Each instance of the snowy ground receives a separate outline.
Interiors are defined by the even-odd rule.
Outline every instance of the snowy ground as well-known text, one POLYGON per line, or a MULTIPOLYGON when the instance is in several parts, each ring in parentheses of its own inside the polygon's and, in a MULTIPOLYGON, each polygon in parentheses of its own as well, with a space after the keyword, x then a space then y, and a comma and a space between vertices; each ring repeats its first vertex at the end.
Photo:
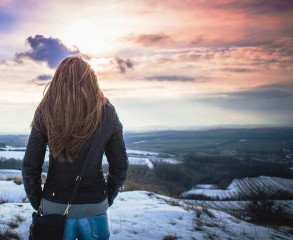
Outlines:
POLYGON ((23 185, 19 185, 15 184, 12 180, 10 181, 0 181, 0 192, 1 190, 0 197, 0 202, 7 202, 16 203, 23 202, 24 199, 25 201, 26 196, 23 185))
POLYGON ((0 169, 0 180, 6 180, 10 178, 21 178, 22 176, 21 177, 21 172, 20 170, 8 169, 0 169))
POLYGON ((205 196, 216 200, 224 200, 222 199, 230 200, 234 200, 243 195, 251 195, 256 194, 261 191, 265 191, 269 194, 276 194, 280 191, 283 191, 289 194, 293 194, 293 179, 291 179, 276 177, 260 176, 254 178, 234 179, 230 185, 225 190, 217 189, 211 189, 213 185, 199 185, 195 186, 195 188, 188 191, 182 194, 183 198, 197 199, 197 196, 205 196))
MULTIPOLYGON (((167 236, 178 237, 173 239, 195 239, 199 240, 210 239, 291 239, 288 231, 292 231, 293 229, 285 229, 281 232, 270 228, 262 227, 247 223, 239 220, 223 212, 209 209, 204 209, 197 205, 191 204, 187 204, 181 201, 164 196, 144 191, 130 191, 120 193, 113 205, 108 211, 109 224, 112 240, 147 239, 151 240, 162 239, 167 236)), ((18 185, 11 181, 0 181, 0 197, 5 203, 0 204, 0 232, 4 233, 8 230, 19 235, 20 239, 27 239, 29 226, 31 222, 31 214, 33 210, 28 202, 22 203, 25 201, 25 195, 22 184, 18 185)))
MULTIPOLYGON (((153 168, 153 163, 157 162, 161 162, 173 164, 177 164, 181 162, 180 161, 176 159, 174 155, 168 154, 167 153, 163 154, 167 157, 160 157, 160 153, 155 152, 143 151, 137 150, 127 149, 128 159, 130 164, 140 165, 144 165, 150 167, 148 168, 153 168)), ((0 158, 7 158, 5 159, 13 158, 18 160, 22 160, 24 156, 25 152, 25 148, 7 147, 5 148, 1 148, 5 150, 6 151, 0 151, 0 158)), ((46 151, 45 160, 45 161, 49 161, 49 151, 46 151)), ((103 164, 107 164, 107 161, 105 155, 103 157, 103 164)))

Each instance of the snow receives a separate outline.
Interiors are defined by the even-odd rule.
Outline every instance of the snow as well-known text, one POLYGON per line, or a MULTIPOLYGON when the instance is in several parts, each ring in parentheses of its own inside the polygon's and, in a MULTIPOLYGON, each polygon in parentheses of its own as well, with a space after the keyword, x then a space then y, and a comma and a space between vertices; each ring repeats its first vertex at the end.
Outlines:
POLYGON ((181 163, 176 159, 172 158, 167 158, 149 157, 135 157, 129 156, 128 158, 129 164, 134 165, 144 165, 150 168, 151 169, 153 169, 153 163, 164 162, 162 163, 177 164, 181 163))
MULTIPOLYGON (((248 239, 291 239, 285 231, 292 231, 292 228, 285 228, 283 232, 255 225, 239 220, 224 212, 210 209, 204 210, 201 203, 192 200, 186 201, 176 199, 146 191, 130 191, 128 192, 121 192, 115 200, 113 205, 108 209, 109 226, 111 234, 111 240, 129 240, 134 239, 151 240, 162 239, 167 236, 175 236, 179 239, 195 239, 199 240, 210 239, 233 239, 237 240, 248 239)), ((27 239, 29 226, 31 222, 31 214, 33 210, 27 200, 22 184, 18 185, 11 180, 8 181, 0 180, 0 201, 5 203, 0 204, 0 232, 8 229, 18 234, 21 239, 27 239), (10 227, 11 223, 16 223, 19 225, 14 229, 10 227)), ((0 179, 11 177, 19 177, 20 171, 18 170, 0 169, 0 179)), ((242 204, 238 202, 223 202, 223 204, 232 205, 235 210, 242 204)), ((202 188, 212 187, 210 185, 202 185, 202 188)), ((235 184, 230 186, 230 190, 235 189, 235 184)), ((214 201, 215 206, 222 203, 214 201)), ((209 207, 214 207, 211 205, 205 205, 209 207)))
POLYGON ((25 147, 20 147, 6 146, 5 148, 1 148, 0 155, 0 159, 1 157, 9 159, 10 158, 14 158, 20 160, 22 160, 24 156, 25 151, 25 147))
POLYGON ((4 202, 17 203, 22 202, 26 197, 26 196, 23 185, 18 185, 11 180, 12 181, 0 181, 0 202, 4 202))
POLYGON ((196 188, 197 189, 192 189, 186 192, 182 193, 183 198, 192 198, 196 199, 198 195, 220 200, 227 199, 233 200, 238 198, 242 194, 248 194, 246 195, 256 194, 260 191, 269 191, 269 193, 276 193, 276 194, 280 191, 284 191, 288 193, 293 195, 293 179, 291 179, 276 177, 261 176, 254 178, 234 179, 230 185, 225 190, 217 189, 208 189, 204 187, 200 189, 196 188))
POLYGON ((160 199, 157 195, 143 191, 135 191, 131 192, 125 192, 120 194, 113 206, 109 209, 108 213, 110 221, 110 226, 112 235, 111 239, 161 239, 167 235, 175 235, 180 236, 185 239, 191 236, 196 236, 196 234, 192 232, 192 224, 193 214, 185 210, 181 207, 168 205, 165 201, 160 199))
MULTIPOLYGON (((247 210, 247 206, 251 204, 253 202, 249 201, 215 201, 195 200, 184 200, 185 203, 201 206, 205 206, 209 208, 233 214, 237 213, 244 212, 247 210)), ((276 210, 280 207, 281 207, 284 213, 291 218, 293 218, 293 200, 274 200, 274 205, 272 208, 276 210)))
POLYGON ((228 188, 224 190, 218 189, 204 188, 206 187, 199 189, 193 189, 186 192, 182 193, 182 197, 187 198, 198 195, 204 196, 215 199, 224 199, 228 197, 236 197, 238 194, 238 190, 235 181, 233 181, 228 187, 228 188))
MULTIPOLYGON (((181 162, 176 159, 177 158, 170 157, 174 155, 168 154, 165 155, 169 157, 159 157, 160 153, 145 151, 127 149, 127 152, 129 160, 129 164, 136 165, 144 165, 150 167, 148 168, 153 168, 153 163, 156 162, 162 162, 172 164, 178 164, 181 162)), ((17 149, 14 147, 10 147, 5 151, 0 151, 0 158, 2 157, 7 159, 12 158, 19 160, 23 160, 23 159, 25 152, 25 148, 16 148, 19 150, 21 149, 24 151, 13 151, 13 149, 17 149)), ((45 161, 49 161, 49 152, 47 149, 45 157, 45 161)), ((107 160, 105 154, 103 157, 103 164, 107 164, 107 160)))
POLYGON ((143 141, 138 141, 132 143, 134 144, 138 144, 146 142, 145 140, 141 140, 143 141))
POLYGON ((0 158, 2 157, 7 159, 12 158, 19 159, 17 160, 22 160, 24 156, 24 151, 0 151, 0 158))
POLYGON ((199 184, 195 186, 194 189, 217 189, 217 186, 212 184, 199 184))
POLYGON ((136 165, 145 165, 152 169, 153 168, 153 164, 149 158, 135 157, 128 157, 129 164, 136 165))
POLYGON ((5 180, 9 178, 21 178, 22 176, 22 175, 20 170, 8 169, 0 169, 0 180, 5 180))
POLYGON ((25 151, 26 148, 24 147, 19 147, 9 146, 7 144, 5 148, 1 148, 8 151, 14 150, 18 151, 16 150, 20 151, 18 150, 25 151))
MULTIPOLYGON (((7 151, 0 151, 0 158, 2 157, 7 159, 12 158, 19 160, 23 160, 25 152, 25 150, 23 151, 16 151, 11 150, 7 151)), ((46 151, 45 160, 45 161, 49 161, 49 151, 46 151)))
POLYGON ((145 151, 137 150, 136 150, 128 149, 126 150, 128 154, 136 154, 141 155, 156 156, 160 154, 156 152, 145 151))
MULTIPOLYGON (((251 239, 291 239, 289 234, 269 228, 250 224, 239 220, 223 212, 212 210, 204 211, 200 206, 188 205, 175 199, 145 191, 121 192, 115 200, 114 203, 108 211, 109 225, 111 235, 110 240, 129 240, 133 239, 150 240, 162 239, 167 236, 175 236, 179 239, 195 239, 199 240, 210 239, 230 239, 234 240, 251 239)), ((8 229, 18 234, 21 239, 28 239, 28 234, 29 226, 31 222, 31 214, 33 211, 29 203, 5 203, 0 205, 0 231, 4 231, 8 229), (14 223, 20 224, 15 229, 11 229, 9 224, 14 223)))

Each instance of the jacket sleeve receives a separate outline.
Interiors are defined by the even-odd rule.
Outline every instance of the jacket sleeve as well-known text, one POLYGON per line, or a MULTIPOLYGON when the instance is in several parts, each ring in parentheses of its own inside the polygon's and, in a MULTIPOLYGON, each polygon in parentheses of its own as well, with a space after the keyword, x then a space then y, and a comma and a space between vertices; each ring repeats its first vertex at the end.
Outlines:
POLYGON ((39 207, 42 195, 41 180, 42 167, 43 165, 46 151, 47 139, 45 135, 41 131, 37 129, 33 126, 30 135, 26 149, 25 155, 22 164, 22 174, 24 186, 27 196, 33 208, 37 210, 39 207))
POLYGON ((122 125, 115 110, 114 117, 114 122, 113 131, 111 137, 106 146, 105 151, 106 156, 109 164, 109 172, 107 180, 108 200, 110 206, 112 205, 115 198, 118 195, 119 189, 125 181, 128 165, 128 158, 126 152, 125 144, 123 138, 123 132, 122 125))

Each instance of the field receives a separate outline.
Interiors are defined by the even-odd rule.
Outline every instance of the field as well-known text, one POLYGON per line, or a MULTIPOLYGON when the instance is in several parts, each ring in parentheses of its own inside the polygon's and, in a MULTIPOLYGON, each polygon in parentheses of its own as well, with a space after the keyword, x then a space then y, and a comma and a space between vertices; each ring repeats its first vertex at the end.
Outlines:
POLYGON ((265 193, 267 196, 271 196, 272 199, 277 199, 281 200, 288 199, 293 199, 293 179, 274 177, 261 176, 254 178, 234 179, 230 185, 224 190, 220 189, 216 189, 216 186, 213 186, 213 189, 202 188, 201 186, 196 186, 192 189, 186 192, 182 193, 182 197, 188 199, 195 199, 199 198, 204 199, 206 196, 206 200, 247 200, 261 192, 265 193))
MULTIPOLYGON (((192 237, 196 239, 291 239, 293 230, 293 128, 249 128, 247 129, 215 129, 196 131, 163 131, 139 133, 135 132, 128 132, 124 134, 130 166, 123 191, 118 199, 119 205, 113 205, 110 212, 113 224, 111 228, 113 239, 163 239, 163 237, 171 237, 165 239, 188 239, 192 237), (117 219, 115 214, 126 216, 127 220, 121 224, 122 219, 117 219), (258 209, 265 209, 265 221, 259 221, 259 216, 263 216, 263 211, 258 209), (126 207, 131 205, 136 206, 135 212, 126 207), (272 225, 278 230, 268 229, 267 224, 272 225), (242 221, 244 220, 263 225, 259 226, 242 221), (145 229, 151 227, 153 233, 145 229), (141 201, 147 205, 136 204, 141 201), (153 220, 153 216, 162 222, 153 220), (139 226, 134 223, 141 222, 139 226), (140 210, 143 214, 137 214, 140 210)), ((11 219, 2 218, 2 231, 9 228, 9 222, 21 214, 26 220, 19 224, 20 239, 26 238, 27 234, 26 230, 29 223, 31 209, 27 201, 23 188, 20 170, 28 135, 1 135, 0 143, 0 211, 8 213, 10 208, 19 209, 20 213, 9 212, 11 219)), ((43 180, 45 180, 49 162, 47 150, 45 159, 43 180)), ((103 162, 104 173, 107 174, 107 162, 104 155, 103 162)))
MULTIPOLYGON (((249 152, 256 151, 273 152, 289 146, 293 144, 293 128, 231 128, 229 129, 208 129, 184 131, 152 131, 140 133, 141 132, 125 132, 124 136, 127 148, 137 150, 151 151, 153 152, 177 154, 188 153, 198 151, 212 152, 212 151, 237 149, 240 151, 249 152)), ((25 147, 28 139, 28 135, 0 135, 0 148, 2 143, 8 146, 21 147, 25 147)))
POLYGON ((255 128, 249 129, 216 129, 196 131, 165 131, 147 132, 142 134, 134 133, 126 133, 125 136, 127 146, 132 149, 149 150, 160 152, 166 152, 176 154, 181 154, 200 151, 201 152, 210 152, 208 153, 218 152, 235 149, 244 153, 259 152, 264 152, 269 153, 281 150, 283 148, 291 146, 293 143, 293 128, 255 128))
MULTIPOLYGON (((203 206, 202 203, 189 202, 168 197, 145 191, 128 191, 119 193, 119 194, 113 205, 108 211, 109 225, 111 235, 111 239, 116 240, 141 239, 141 240, 164 239, 195 239, 199 240, 212 239, 218 240, 227 239, 235 240, 250 239, 291 239, 292 230, 290 227, 274 228, 252 224, 236 218, 222 210, 215 210, 216 201, 211 207, 203 206)), ((22 184, 16 183, 12 179, 20 177, 20 172, 16 170, 2 170, 0 174, 0 239, 28 239, 29 227, 33 210, 26 199, 22 184)), ((238 207, 234 204, 228 204, 231 206, 238 207)))

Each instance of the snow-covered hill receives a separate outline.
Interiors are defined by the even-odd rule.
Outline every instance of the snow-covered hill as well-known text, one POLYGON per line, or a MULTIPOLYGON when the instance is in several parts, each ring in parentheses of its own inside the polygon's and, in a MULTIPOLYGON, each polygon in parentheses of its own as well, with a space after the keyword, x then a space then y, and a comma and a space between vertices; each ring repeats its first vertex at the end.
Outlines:
MULTIPOLYGON (((289 233, 286 233, 286 229, 282 232, 269 228, 258 226, 241 221, 223 212, 207 209, 197 206, 187 205, 180 201, 145 191, 131 191, 120 193, 113 205, 108 211, 110 232, 112 240, 126 240, 135 239, 148 240, 165 239, 195 239, 199 240, 210 239, 283 239, 291 239, 289 233)), ((0 204, 0 236, 6 233, 11 235, 15 234, 19 236, 19 239, 28 239, 28 231, 31 220, 32 209, 28 203, 20 203, 6 203, 0 204)))
MULTIPOLYGON (((111 240, 146 239, 154 240, 159 239, 195 239, 199 240, 208 239, 261 239, 291 239, 293 230, 292 228, 282 228, 282 231, 272 229, 251 224, 237 219, 223 211, 230 209, 237 211, 242 208, 240 202, 207 201, 203 206, 201 202, 191 200, 189 201, 175 199, 145 191, 131 191, 120 193, 113 205, 108 211, 111 240)), ((21 181, 15 181, 12 179, 21 177, 20 170, 10 170, 0 169, 0 239, 6 239, 2 237, 5 233, 10 237, 7 239, 13 239, 13 234, 20 237, 14 239, 27 239, 29 226, 31 222, 31 214, 33 210, 27 201, 21 181)), ((290 187, 290 181, 280 182, 280 185, 290 187)), ((212 186, 197 186, 209 191, 216 191, 213 189, 206 189, 212 186)), ((292 211, 293 200, 288 205, 292 211)), ((234 186, 237 181, 234 181, 234 186)))
MULTIPOLYGON (((180 162, 175 156, 167 153, 163 154, 163 155, 159 153, 146 151, 127 149, 127 153, 129 162, 131 164, 148 166, 149 168, 153 168, 153 163, 158 162, 162 162, 172 164, 179 164, 180 162)), ((13 158, 20 161, 23 159, 25 152, 25 148, 21 147, 22 148, 11 147, 7 147, 5 148, 1 148, 0 153, 0 158, 9 159, 9 158, 13 158)), ((45 161, 49 161, 49 152, 47 149, 45 156, 45 161)), ((103 164, 107 164, 107 160, 104 154, 103 159, 103 164)))
POLYGON ((254 178, 234 179, 230 185, 225 190, 217 189, 211 189, 214 187, 210 185, 201 185, 195 186, 195 188, 183 193, 182 196, 188 199, 204 199, 205 196, 207 199, 222 200, 236 200, 242 197, 248 197, 257 194, 261 191, 263 191, 270 195, 278 194, 281 191, 285 193, 289 196, 293 196, 293 179, 275 177, 261 176, 254 178))

